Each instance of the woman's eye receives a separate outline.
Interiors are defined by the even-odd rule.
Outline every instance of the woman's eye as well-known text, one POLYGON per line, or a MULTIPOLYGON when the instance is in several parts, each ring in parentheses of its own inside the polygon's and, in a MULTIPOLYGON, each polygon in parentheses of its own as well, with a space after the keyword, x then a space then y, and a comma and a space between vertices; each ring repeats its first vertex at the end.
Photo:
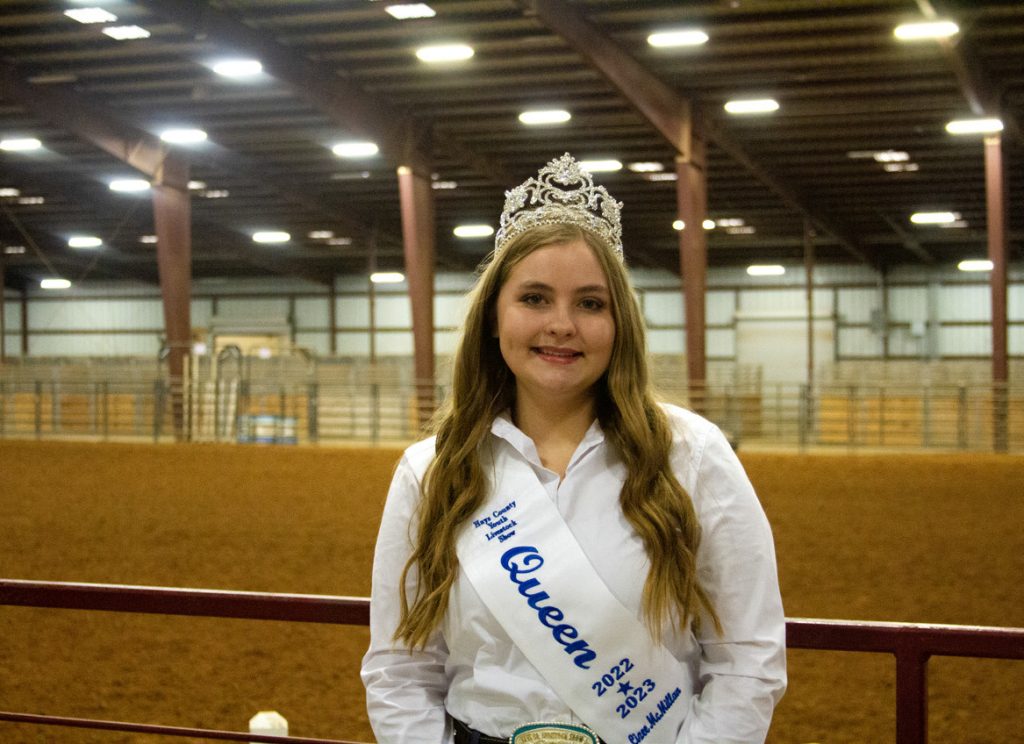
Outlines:
POLYGON ((586 298, 580 302, 580 306, 585 309, 595 311, 602 310, 605 306, 605 302, 595 298, 586 298))
POLYGON ((543 300, 542 296, 538 294, 528 294, 523 296, 522 296, 520 301, 528 305, 533 305, 540 304, 543 300))

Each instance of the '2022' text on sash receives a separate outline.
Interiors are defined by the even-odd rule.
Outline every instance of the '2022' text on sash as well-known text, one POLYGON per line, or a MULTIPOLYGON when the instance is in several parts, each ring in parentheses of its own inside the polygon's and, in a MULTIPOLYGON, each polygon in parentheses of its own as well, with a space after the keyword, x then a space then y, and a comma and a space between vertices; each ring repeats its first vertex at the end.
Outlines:
POLYGON ((646 627, 623 606, 603 582, 527 463, 508 457, 496 471, 508 474, 505 468, 526 469, 511 481, 533 483, 528 489, 517 486, 514 493, 502 493, 501 484, 495 484, 486 503, 465 528, 456 542, 460 562, 476 591, 518 647, 573 712, 607 742, 672 742, 686 715, 691 692, 679 662, 662 646, 653 642, 646 627))

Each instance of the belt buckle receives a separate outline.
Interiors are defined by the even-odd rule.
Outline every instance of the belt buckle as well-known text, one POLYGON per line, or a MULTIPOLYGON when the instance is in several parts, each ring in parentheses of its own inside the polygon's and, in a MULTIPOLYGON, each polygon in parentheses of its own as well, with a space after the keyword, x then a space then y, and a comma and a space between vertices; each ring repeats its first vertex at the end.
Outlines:
POLYGON ((585 726, 574 724, 547 722, 534 722, 519 726, 513 732, 509 739, 509 744, 599 744, 599 740, 595 732, 585 726))

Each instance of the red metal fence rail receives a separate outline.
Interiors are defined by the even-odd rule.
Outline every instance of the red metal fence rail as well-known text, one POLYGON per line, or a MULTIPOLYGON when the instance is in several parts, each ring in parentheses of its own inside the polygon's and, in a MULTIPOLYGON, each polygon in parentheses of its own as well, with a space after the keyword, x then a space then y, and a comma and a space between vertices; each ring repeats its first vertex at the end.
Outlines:
MULTIPOLYGON (((787 644, 789 648, 890 653, 896 657, 897 744, 927 744, 927 662, 932 655, 1024 660, 1024 628, 1013 628, 800 619, 788 619, 787 624, 787 644)), ((0 579, 0 605, 87 610, 358 625, 369 624, 369 601, 365 598, 316 595, 243 592, 96 584, 47 582, 0 579)), ((234 741, 273 742, 280 744, 356 744, 342 740, 287 737, 17 713, 0 711, 0 721, 101 729, 234 741)))

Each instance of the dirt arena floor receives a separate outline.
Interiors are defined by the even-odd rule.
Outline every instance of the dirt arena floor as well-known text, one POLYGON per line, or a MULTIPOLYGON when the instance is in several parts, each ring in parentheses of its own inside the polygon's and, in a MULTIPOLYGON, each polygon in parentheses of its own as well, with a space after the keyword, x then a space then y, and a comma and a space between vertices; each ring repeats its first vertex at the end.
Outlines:
MULTIPOLYGON (((366 596, 376 527, 396 451, 258 446, 97 444, 0 441, 0 576, 10 578, 366 596)), ((740 453, 774 527, 787 616, 1014 626, 1024 626, 1024 532, 1024 458, 960 455, 811 455, 740 453)), ((289 720, 292 735, 372 742, 357 668, 368 638, 367 629, 278 622, 180 618, 109 613, 0 607, 0 710, 240 730, 257 710, 276 709, 289 720)), ((887 744, 895 741, 894 662, 886 655, 791 650, 789 691, 776 713, 770 744, 887 744)), ((1024 742, 1024 662, 938 658, 930 663, 930 741, 934 744, 1011 744, 1024 742)), ((1 743, 156 744, 182 739, 0 723, 1 743)))

